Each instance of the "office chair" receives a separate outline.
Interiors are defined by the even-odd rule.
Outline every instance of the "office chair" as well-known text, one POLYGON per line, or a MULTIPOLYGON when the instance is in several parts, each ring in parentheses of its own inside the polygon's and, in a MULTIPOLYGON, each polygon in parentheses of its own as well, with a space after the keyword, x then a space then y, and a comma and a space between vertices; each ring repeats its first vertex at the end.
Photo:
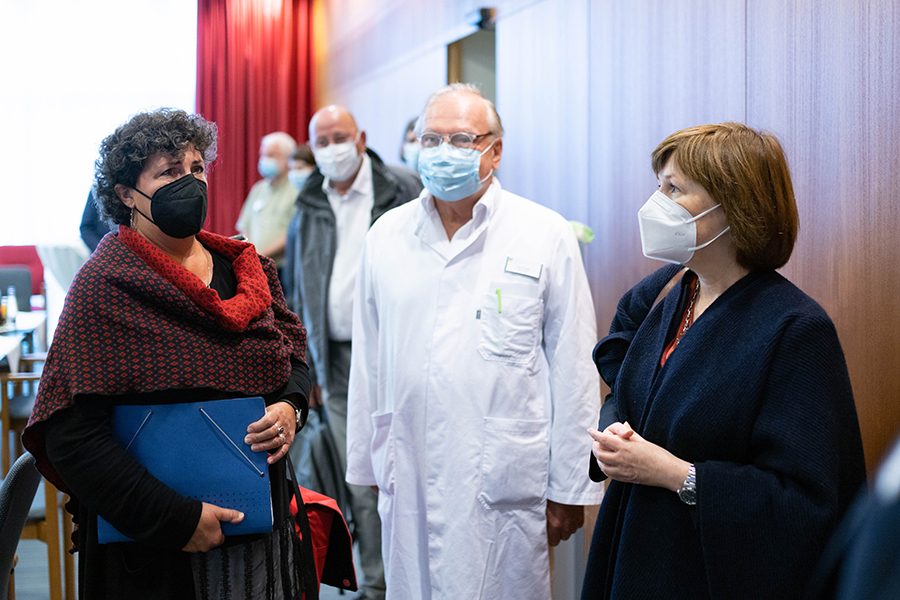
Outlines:
POLYGON ((0 600, 5 600, 14 596, 14 576, 12 572, 15 559, 15 552, 35 495, 42 477, 35 468, 33 456, 26 451, 15 463, 0 487, 0 600))

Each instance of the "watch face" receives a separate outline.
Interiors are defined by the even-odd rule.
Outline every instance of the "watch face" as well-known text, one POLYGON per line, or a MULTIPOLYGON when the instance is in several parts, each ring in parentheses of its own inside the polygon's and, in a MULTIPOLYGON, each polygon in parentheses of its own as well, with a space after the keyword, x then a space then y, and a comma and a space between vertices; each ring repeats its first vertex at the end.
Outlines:
POLYGON ((685 487, 678 491, 678 495, 682 502, 689 505, 696 505, 696 488, 689 488, 685 487))

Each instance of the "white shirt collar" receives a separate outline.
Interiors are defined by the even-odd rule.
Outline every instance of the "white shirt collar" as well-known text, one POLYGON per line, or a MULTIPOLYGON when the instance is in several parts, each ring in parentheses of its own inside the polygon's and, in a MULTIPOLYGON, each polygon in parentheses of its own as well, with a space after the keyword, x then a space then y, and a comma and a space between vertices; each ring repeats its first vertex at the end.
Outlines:
POLYGON ((473 208, 473 217, 454 234, 453 240, 448 240, 441 218, 435 206, 433 197, 427 190, 423 190, 419 198, 421 211, 416 230, 416 236, 448 259, 457 254, 479 236, 484 229, 488 227, 491 216, 495 211, 501 195, 501 187, 498 179, 493 177, 491 184, 473 208))
MULTIPOLYGON (((492 180, 491 184, 473 208, 473 216, 471 221, 476 227, 484 221, 489 219, 490 215, 494 212, 501 189, 500 183, 496 176, 492 176, 492 180)), ((434 198, 428 190, 424 188, 419 198, 425 215, 440 220, 440 217, 435 207, 434 198)))

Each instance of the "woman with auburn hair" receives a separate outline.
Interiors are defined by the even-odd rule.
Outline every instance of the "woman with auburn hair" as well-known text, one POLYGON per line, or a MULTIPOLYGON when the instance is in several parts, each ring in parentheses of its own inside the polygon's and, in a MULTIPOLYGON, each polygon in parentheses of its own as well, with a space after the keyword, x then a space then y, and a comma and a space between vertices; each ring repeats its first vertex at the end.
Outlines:
POLYGON ((652 153, 652 165, 660 186, 638 213, 644 256, 671 263, 641 281, 621 298, 609 333, 594 349, 595 363, 611 390, 601 410, 598 430, 592 430, 591 478, 610 481, 594 531, 582 598, 738 599, 791 598, 799 597, 831 532, 866 478, 862 444, 847 368, 834 325, 822 307, 775 271, 788 261, 797 235, 798 218, 787 161, 777 138, 736 123, 691 127, 668 136, 652 153))

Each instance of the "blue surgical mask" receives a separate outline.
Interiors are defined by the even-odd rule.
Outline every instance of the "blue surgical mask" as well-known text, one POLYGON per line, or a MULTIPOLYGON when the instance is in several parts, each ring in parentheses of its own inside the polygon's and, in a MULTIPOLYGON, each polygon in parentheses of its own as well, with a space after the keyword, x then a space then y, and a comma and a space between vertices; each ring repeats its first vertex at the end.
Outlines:
POLYGON ((418 169, 418 159, 421 151, 421 147, 418 141, 414 141, 412 142, 407 142, 403 144, 403 160, 408 167, 414 171, 418 169))
POLYGON ((288 172, 288 178, 290 182, 297 190, 301 190, 305 182, 309 176, 312 170, 301 170, 295 169, 288 172))
POLYGON ((278 174, 279 166, 276 159, 269 157, 261 157, 258 164, 258 170, 261 176, 270 180, 274 178, 278 174))
POLYGON ((442 142, 437 148, 426 148, 421 150, 418 161, 418 169, 424 186, 432 196, 446 202, 455 202, 468 197, 477 192, 483 183, 492 176, 493 170, 483 179, 479 179, 480 158, 494 145, 494 141, 482 153, 475 149, 461 149, 442 142))

